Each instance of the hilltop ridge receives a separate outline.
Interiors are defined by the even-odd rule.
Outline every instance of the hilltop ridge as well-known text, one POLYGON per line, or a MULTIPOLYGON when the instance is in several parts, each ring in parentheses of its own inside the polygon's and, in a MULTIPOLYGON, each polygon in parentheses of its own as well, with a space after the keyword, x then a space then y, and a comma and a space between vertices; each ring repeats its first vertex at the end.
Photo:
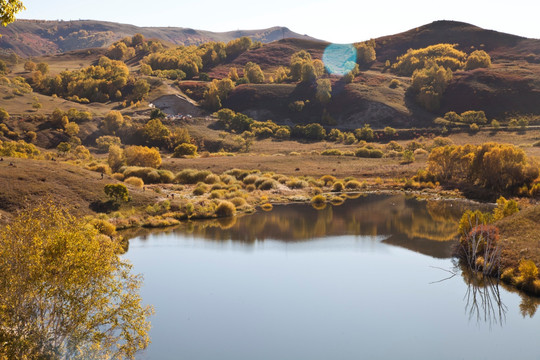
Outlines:
POLYGON ((179 27, 139 27, 134 25, 92 20, 58 21, 34 20, 18 20, 6 27, 0 27, 0 49, 11 50, 22 57, 48 55, 86 48, 105 47, 127 36, 132 36, 137 33, 141 33, 147 38, 154 38, 173 45, 186 45, 199 44, 210 41, 221 41, 225 42, 245 36, 249 37, 253 40, 266 43, 285 38, 297 38, 315 40, 314 38, 296 33, 285 27, 277 26, 265 29, 247 30, 239 30, 224 32, 215 32, 179 27))

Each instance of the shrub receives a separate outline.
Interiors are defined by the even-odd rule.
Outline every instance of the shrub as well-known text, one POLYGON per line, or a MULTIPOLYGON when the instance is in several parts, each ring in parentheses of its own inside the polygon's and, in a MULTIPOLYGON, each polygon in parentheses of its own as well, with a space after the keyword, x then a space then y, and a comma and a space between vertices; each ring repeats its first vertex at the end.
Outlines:
POLYGON ((275 180, 271 179, 266 179, 268 180, 264 180, 258 187, 259 189, 264 191, 273 189, 274 188, 277 186, 277 182, 275 180))
POLYGON ((144 183, 142 179, 134 176, 127 178, 123 181, 126 183, 133 186, 138 188, 142 188, 144 185, 144 183))
POLYGON ((395 141, 391 141, 386 145, 386 149, 389 150, 393 150, 399 152, 403 151, 403 147, 398 143, 395 141))
POLYGON ((362 183, 356 180, 350 180, 345 183, 345 188, 351 190, 355 190, 359 189, 363 187, 362 183))
POLYGON ((401 83, 400 81, 396 79, 392 79, 390 82, 389 87, 393 89, 398 87, 401 83))
POLYGON ((130 200, 129 194, 128 190, 125 185, 121 184, 108 184, 104 186, 104 191, 107 196, 113 200, 117 202, 122 201, 126 202, 130 200))
POLYGON ((337 181, 333 183, 332 190, 334 192, 339 192, 343 191, 344 187, 344 185, 341 181, 337 181))
POLYGON ((3 108, 0 107, 0 121, 4 121, 9 119, 10 117, 9 113, 3 108))
POLYGON ((538 277, 539 272, 537 267, 535 263, 530 260, 526 260, 522 259, 519 264, 518 269, 520 273, 520 277, 519 282, 524 286, 531 286, 538 277))
POLYGON ((119 146, 121 145, 121 141, 119 137, 113 136, 105 135, 107 136, 102 136, 96 139, 96 144, 99 150, 101 151, 108 152, 111 145, 119 146))
POLYGON ((236 208, 239 208, 247 205, 247 203, 245 199, 241 197, 235 197, 231 199, 230 198, 230 202, 234 204, 236 208))
POLYGON ((197 146, 193 144, 186 143, 182 143, 175 148, 173 156, 176 157, 189 156, 193 156, 197 155, 197 146))
POLYGON ((197 196, 200 196, 204 194, 208 191, 208 186, 202 183, 199 183, 193 191, 193 194, 197 196))
POLYGON ((111 172, 111 168, 106 164, 94 164, 92 165, 87 166, 87 167, 88 170, 104 174, 110 174, 111 172))
POLYGON ((411 163, 415 161, 415 157, 413 151, 409 150, 405 150, 402 154, 401 164, 407 164, 411 163))
POLYGON ((259 178, 259 176, 254 174, 250 174, 252 175, 245 176, 243 179, 244 184, 248 185, 250 184, 254 184, 259 178))
POLYGON ((514 269, 512 268, 507 268, 503 270, 501 276, 501 280, 505 282, 506 283, 512 284, 514 280, 514 269))
POLYGON ((288 187, 291 189, 300 189, 308 187, 309 185, 306 181, 299 179, 291 179, 285 183, 287 187, 288 187))
POLYGON ((158 170, 158 173, 160 178, 160 182, 165 184, 169 184, 174 182, 174 175, 171 171, 167 170, 158 170))
POLYGON ((132 177, 137 177, 143 180, 145 184, 155 184, 161 182, 161 178, 158 171, 156 169, 145 167, 138 167, 132 166, 134 167, 127 167, 123 168, 123 174, 126 179, 132 177))
POLYGON ((218 183, 220 182, 220 178, 218 175, 214 174, 209 174, 204 180, 203 182, 207 184, 213 184, 218 183))
POLYGON ((211 172, 207 170, 202 170, 200 171, 192 169, 184 169, 177 174, 174 179, 174 182, 182 184, 195 184, 205 180, 207 176, 211 174, 211 172))
POLYGON ((493 220, 498 220, 511 215, 515 213, 519 212, 518 203, 514 200, 506 200, 502 195, 497 201, 497 207, 494 209, 493 214, 493 220))
POLYGON ((380 149, 371 149, 369 152, 369 157, 372 158, 382 158, 384 154, 380 149))
POLYGON ((523 150, 511 145, 492 143, 486 143, 479 146, 466 145, 462 146, 452 145, 433 149, 428 158, 428 171, 433 174, 439 181, 465 183, 473 183, 498 192, 507 191, 515 191, 524 185, 528 187, 538 177, 539 171, 538 166, 527 157, 523 150))
POLYGON ((340 150, 336 149, 327 149, 323 151, 322 150, 321 155, 326 156, 342 156, 343 154, 340 150))
POLYGON ((335 177, 331 175, 325 175, 321 177, 320 180, 323 181, 325 186, 332 184, 336 181, 336 177, 335 177))
POLYGON ((370 157, 370 150, 367 148, 363 147, 358 149, 357 149, 355 153, 355 156, 358 157, 366 158, 370 157))
POLYGON ((232 202, 224 200, 219 203, 215 211, 216 216, 221 217, 228 217, 236 215, 236 208, 234 204, 232 202))
POLYGON ((122 173, 115 173, 111 175, 113 176, 112 177, 117 180, 119 181, 123 181, 125 177, 124 176, 122 173))
POLYGON ((481 50, 476 50, 471 53, 467 59, 465 66, 465 70, 470 70, 478 68, 489 68, 491 65, 491 59, 489 55, 485 51, 481 50))

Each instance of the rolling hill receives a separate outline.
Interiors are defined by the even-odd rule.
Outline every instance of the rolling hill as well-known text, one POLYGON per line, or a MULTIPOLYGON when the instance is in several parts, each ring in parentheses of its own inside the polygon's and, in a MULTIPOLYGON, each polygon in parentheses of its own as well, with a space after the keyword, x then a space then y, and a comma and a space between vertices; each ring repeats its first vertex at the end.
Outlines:
POLYGON ((291 38, 314 39, 306 35, 297 34, 285 27, 272 27, 267 29, 253 30, 241 30, 225 32, 215 32, 176 27, 140 27, 132 25, 101 21, 89 20, 67 21, 18 20, 6 27, 0 27, 0 49, 7 51, 11 50, 20 56, 25 57, 59 53, 87 48, 106 47, 116 41, 128 36, 132 36, 137 33, 141 33, 147 38, 153 38, 161 40, 166 43, 177 45, 185 45, 198 44, 210 41, 221 41, 226 42, 233 39, 245 36, 252 38, 252 40, 266 43, 285 38, 291 38))

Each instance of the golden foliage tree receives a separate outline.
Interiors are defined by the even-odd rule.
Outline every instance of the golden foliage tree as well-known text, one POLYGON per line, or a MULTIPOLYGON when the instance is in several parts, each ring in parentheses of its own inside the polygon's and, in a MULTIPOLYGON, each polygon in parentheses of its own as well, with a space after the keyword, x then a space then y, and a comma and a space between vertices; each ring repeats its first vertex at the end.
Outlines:
POLYGON ((332 89, 330 80, 328 79, 319 79, 317 82, 316 98, 321 104, 325 104, 329 102, 331 98, 331 93, 332 89))
POLYGON ((465 64, 465 68, 466 70, 470 70, 478 68, 489 68, 491 65, 491 57, 485 51, 481 50, 476 50, 469 55, 465 64))
POLYGON ((263 83, 265 79, 264 74, 258 64, 251 62, 249 62, 245 65, 244 70, 244 77, 251 83, 257 84, 262 83, 263 83))
POLYGON ((21 0, 0 0, 0 23, 4 26, 15 21, 15 14, 25 8, 21 0))
POLYGON ((125 156, 127 165, 132 166, 137 166, 158 168, 161 164, 162 160, 158 149, 154 148, 150 148, 145 146, 128 146, 124 151, 125 156))
POLYGON ((0 229, 0 349, 0 358, 11 359, 90 359, 133 359, 137 351, 145 348, 149 343, 148 333, 150 325, 146 318, 153 312, 151 308, 142 306, 138 291, 141 284, 141 278, 130 273, 131 266, 119 257, 120 247, 117 241, 99 233, 94 227, 81 221, 70 215, 50 201, 20 214, 8 225, 0 229))

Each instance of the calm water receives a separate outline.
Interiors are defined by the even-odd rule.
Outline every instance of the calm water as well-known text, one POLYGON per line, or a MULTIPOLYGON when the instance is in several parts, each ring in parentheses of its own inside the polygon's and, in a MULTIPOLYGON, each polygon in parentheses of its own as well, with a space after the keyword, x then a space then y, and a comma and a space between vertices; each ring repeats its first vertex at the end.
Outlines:
POLYGON ((131 240, 127 256, 134 265, 134 271, 145 275, 145 284, 142 291, 145 302, 155 305, 156 313, 152 318, 152 343, 139 359, 247 359, 291 360, 308 359, 540 359, 540 316, 533 316, 540 301, 499 288, 500 303, 496 287, 472 287, 455 267, 450 258, 452 242, 460 215, 469 204, 454 202, 425 202, 398 196, 369 195, 318 211, 306 205, 288 205, 236 219, 191 224, 175 230, 144 235, 131 240), (454 277, 446 271, 458 271, 454 277))

